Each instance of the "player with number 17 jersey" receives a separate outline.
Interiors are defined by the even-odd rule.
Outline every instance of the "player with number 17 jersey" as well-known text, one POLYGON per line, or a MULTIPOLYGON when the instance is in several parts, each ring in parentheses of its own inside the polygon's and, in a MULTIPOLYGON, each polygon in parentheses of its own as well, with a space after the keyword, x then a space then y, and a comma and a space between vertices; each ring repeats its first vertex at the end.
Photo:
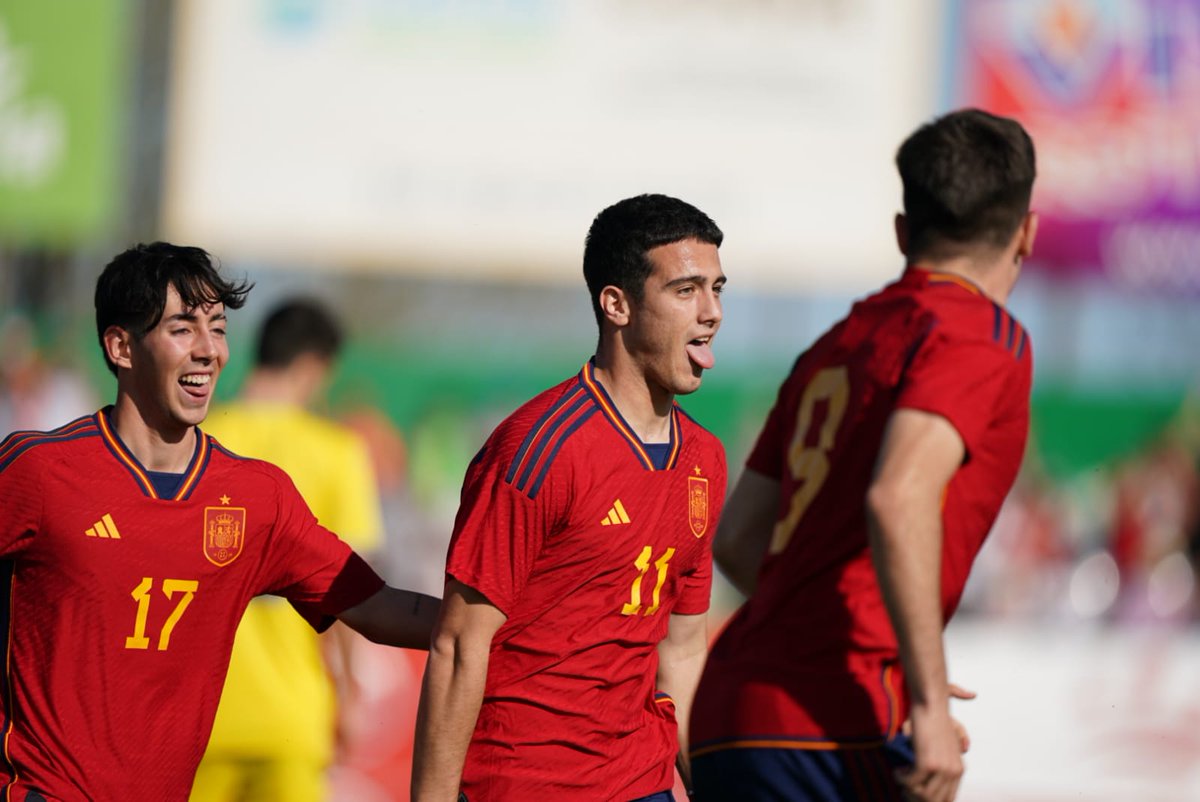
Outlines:
POLYGON ((696 615, 708 610, 711 584, 711 540, 725 495, 726 468, 721 443, 674 405, 669 443, 654 445, 640 442, 595 377, 590 363, 575 377, 533 398, 496 429, 468 470, 447 563, 447 575, 479 591, 507 617, 492 640, 487 683, 461 780, 467 799, 633 800, 672 788, 677 743, 672 701, 654 689, 659 643, 666 635, 670 613, 696 615))
POLYGON ((108 408, 49 432, 17 432, 0 443, 0 575, 6 666, 2 676, 3 754, 0 758, 0 799, 18 802, 185 801, 208 737, 229 659, 236 623, 252 596, 269 593, 286 597, 317 625, 373 596, 384 583, 344 542, 318 524, 287 476, 272 464, 235 456, 197 429, 193 457, 178 486, 168 494, 116 435, 108 408))

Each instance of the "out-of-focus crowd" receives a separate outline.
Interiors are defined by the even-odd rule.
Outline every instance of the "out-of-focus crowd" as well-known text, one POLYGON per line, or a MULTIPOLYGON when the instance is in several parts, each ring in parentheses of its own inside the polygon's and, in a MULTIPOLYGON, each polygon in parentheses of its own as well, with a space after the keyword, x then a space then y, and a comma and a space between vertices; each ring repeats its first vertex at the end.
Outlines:
POLYGON ((1125 625, 1181 624, 1200 618, 1200 590, 1197 586, 1200 550, 1200 410, 1190 400, 1173 423, 1134 453, 1067 478, 1050 479, 1033 455, 1026 462, 978 562, 962 603, 964 613, 1024 620, 1080 620, 1125 625))

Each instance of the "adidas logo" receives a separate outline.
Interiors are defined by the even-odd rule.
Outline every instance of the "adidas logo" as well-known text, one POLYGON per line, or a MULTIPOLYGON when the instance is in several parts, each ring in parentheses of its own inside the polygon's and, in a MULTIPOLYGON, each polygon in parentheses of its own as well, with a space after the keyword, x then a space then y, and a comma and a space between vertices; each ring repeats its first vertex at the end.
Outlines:
POLYGON ((95 537, 116 539, 120 539, 121 537, 113 519, 110 514, 104 514, 102 519, 86 530, 87 537, 95 537))
POLYGON ((601 521, 601 526, 629 524, 632 523, 627 513, 620 500, 617 499, 608 513, 607 517, 601 521))

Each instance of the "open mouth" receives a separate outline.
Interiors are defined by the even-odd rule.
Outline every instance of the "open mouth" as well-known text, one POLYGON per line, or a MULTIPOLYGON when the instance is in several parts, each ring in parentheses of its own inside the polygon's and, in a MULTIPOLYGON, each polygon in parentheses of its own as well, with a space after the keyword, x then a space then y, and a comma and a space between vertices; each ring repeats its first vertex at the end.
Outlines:
POLYGON ((715 363, 715 359, 711 347, 712 336, 707 336, 690 340, 686 347, 689 358, 696 366, 702 369, 711 369, 715 363))
POLYGON ((179 379, 179 383, 187 391, 197 394, 207 390, 213 378, 211 374, 186 374, 179 379))

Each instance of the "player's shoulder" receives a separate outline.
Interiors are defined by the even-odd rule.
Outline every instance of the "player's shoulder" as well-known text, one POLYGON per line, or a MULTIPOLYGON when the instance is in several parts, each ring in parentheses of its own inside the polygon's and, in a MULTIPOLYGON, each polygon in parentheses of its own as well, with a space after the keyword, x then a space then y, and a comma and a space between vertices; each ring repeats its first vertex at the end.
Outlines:
POLYGON ((942 281, 932 278, 927 292, 921 294, 922 305, 929 313, 931 327, 941 338, 979 347, 981 350, 1002 351, 1018 362, 1027 361, 1032 353, 1029 333, 1015 316, 1004 306, 979 291, 964 287, 954 282, 942 281))
POLYGON ((97 421, 98 412, 90 415, 80 417, 55 429, 44 431, 16 431, 9 434, 0 442, 0 472, 22 459, 63 459, 66 452, 77 450, 83 441, 99 437, 101 433, 97 421))
POLYGON ((313 443, 315 447, 341 457, 347 453, 366 447, 360 435, 348 426, 336 420, 313 413, 303 409, 298 409, 291 428, 295 437, 313 443))
POLYGON ((1006 352, 1016 362, 1027 362, 1032 354, 1029 334, 1011 312, 988 296, 980 287, 967 278, 956 274, 909 267, 899 280, 883 289, 868 301, 866 315, 875 314, 889 318, 892 328, 906 331, 913 339, 970 348, 982 353, 1000 355, 1006 352))
POLYGON ((581 431, 600 409, 598 397, 594 388, 588 386, 585 367, 583 372, 540 393, 522 405, 499 424, 472 462, 472 468, 486 466, 502 475, 504 481, 532 498, 536 495, 552 466, 561 464, 586 455, 587 449, 581 431))
POLYGON ((239 482, 264 484, 274 486, 292 484, 291 479, 282 468, 266 460, 242 455, 225 446, 216 436, 206 433, 211 449, 211 458, 210 470, 235 474, 239 482))
POLYGON ((725 450, 720 439, 702 424, 695 419, 683 406, 676 402, 675 408, 680 424, 681 431, 685 439, 693 440, 697 443, 699 448, 716 452, 723 455, 725 450))
POLYGON ((577 375, 537 394, 508 415, 495 429, 491 439, 497 447, 515 451, 529 436, 540 437, 569 425, 583 413, 595 405, 594 398, 577 375))

